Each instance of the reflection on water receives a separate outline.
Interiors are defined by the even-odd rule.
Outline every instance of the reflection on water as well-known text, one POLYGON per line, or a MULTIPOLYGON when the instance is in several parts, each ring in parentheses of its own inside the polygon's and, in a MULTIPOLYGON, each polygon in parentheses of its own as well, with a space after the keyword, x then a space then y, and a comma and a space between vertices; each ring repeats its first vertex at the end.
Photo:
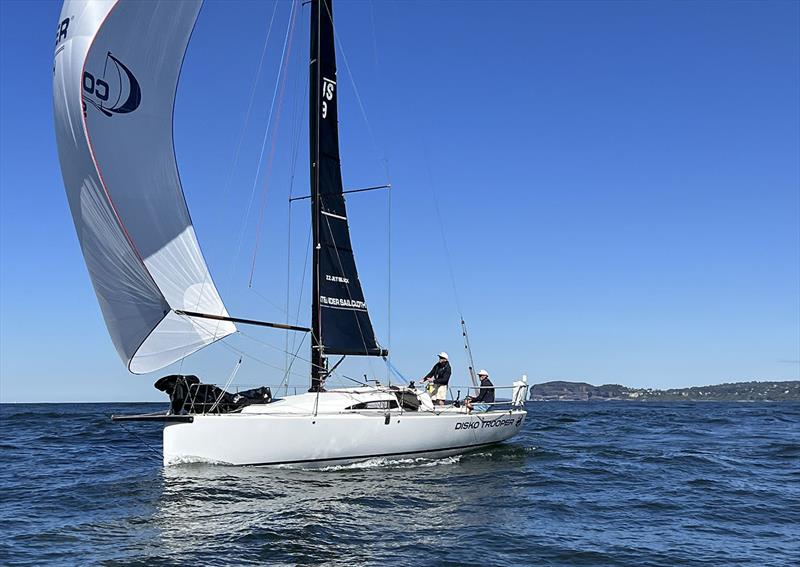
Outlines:
MULTIPOLYGON (((153 545, 173 557, 196 555, 198 548, 206 549, 210 541, 219 538, 220 524, 225 526, 225 543, 258 546, 253 560, 296 561, 299 553, 310 561, 337 561, 337 557, 379 562, 400 552, 410 538, 425 542, 425 546, 450 546, 444 535, 454 522, 470 524, 475 499, 487 494, 501 495, 509 489, 509 474, 521 469, 527 449, 523 446, 508 445, 443 459, 374 459, 361 463, 310 469, 268 467, 226 467, 192 464, 164 469, 162 495, 154 514, 154 521, 160 528, 158 541, 153 545)), ((484 521, 485 514, 481 512, 476 528, 484 521)))

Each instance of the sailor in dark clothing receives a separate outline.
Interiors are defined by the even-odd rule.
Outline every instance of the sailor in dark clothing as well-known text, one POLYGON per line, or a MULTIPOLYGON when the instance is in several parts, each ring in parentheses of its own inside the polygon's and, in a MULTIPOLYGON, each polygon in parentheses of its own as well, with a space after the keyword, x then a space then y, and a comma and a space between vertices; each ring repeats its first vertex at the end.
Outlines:
POLYGON ((464 402, 468 412, 477 411, 488 411, 495 400, 494 388, 492 383, 486 370, 482 370, 477 374, 480 378, 480 389, 477 397, 467 397, 464 402))
POLYGON ((451 374, 451 367, 448 360, 448 356, 446 352, 440 352, 438 361, 427 375, 421 380, 432 382, 431 398, 436 405, 444 406, 447 392, 447 387, 451 374))

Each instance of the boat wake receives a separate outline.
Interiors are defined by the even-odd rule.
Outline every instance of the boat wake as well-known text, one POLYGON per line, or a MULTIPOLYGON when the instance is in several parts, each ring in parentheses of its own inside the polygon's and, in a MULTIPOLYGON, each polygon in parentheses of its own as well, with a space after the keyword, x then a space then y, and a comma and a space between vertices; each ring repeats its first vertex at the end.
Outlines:
POLYGON ((314 470, 325 472, 330 472, 352 470, 361 470, 381 468, 416 468, 431 467, 445 465, 452 465, 460 462, 463 455, 449 456, 451 457, 435 458, 420 457, 414 458, 403 458, 379 457, 353 463, 326 466, 317 468, 314 470))
POLYGON ((500 460, 517 459, 532 454, 537 451, 537 446, 524 446, 500 445, 493 448, 440 458, 422 457, 411 458, 405 457, 379 457, 353 463, 326 466, 317 468, 315 470, 324 471, 362 470, 380 468, 419 468, 458 464, 463 461, 486 460, 500 460))
POLYGON ((208 458, 189 456, 182 456, 170 460, 167 464, 169 466, 182 466, 186 467, 191 466, 204 466, 208 465, 221 466, 236 466, 231 463, 208 458))

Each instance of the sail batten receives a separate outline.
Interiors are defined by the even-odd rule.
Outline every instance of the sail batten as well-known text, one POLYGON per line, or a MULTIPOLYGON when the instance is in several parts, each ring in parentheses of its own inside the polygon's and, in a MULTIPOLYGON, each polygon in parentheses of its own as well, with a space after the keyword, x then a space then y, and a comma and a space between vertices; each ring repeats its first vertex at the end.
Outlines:
POLYGON ((172 117, 176 88, 185 51, 200 8, 200 1, 151 2, 66 0, 58 23, 54 61, 54 116, 62 173, 70 207, 84 257, 112 342, 132 373, 156 371, 236 331, 233 323, 201 321, 174 313, 178 310, 200 311, 228 316, 200 250, 181 187, 173 146, 172 117))

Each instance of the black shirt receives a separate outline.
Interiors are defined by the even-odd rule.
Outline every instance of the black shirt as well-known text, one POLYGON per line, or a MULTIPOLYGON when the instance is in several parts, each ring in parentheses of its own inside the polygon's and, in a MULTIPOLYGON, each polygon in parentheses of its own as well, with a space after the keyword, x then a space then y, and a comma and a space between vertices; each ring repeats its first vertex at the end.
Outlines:
POLYGON ((446 361, 436 363, 428 374, 423 378, 425 379, 433 377, 433 383, 439 385, 447 385, 451 375, 451 367, 448 361, 446 361))
POLYGON ((481 387, 478 396, 472 399, 472 402, 494 403, 495 399, 495 395, 492 382, 490 381, 488 377, 482 377, 480 384, 481 387))

